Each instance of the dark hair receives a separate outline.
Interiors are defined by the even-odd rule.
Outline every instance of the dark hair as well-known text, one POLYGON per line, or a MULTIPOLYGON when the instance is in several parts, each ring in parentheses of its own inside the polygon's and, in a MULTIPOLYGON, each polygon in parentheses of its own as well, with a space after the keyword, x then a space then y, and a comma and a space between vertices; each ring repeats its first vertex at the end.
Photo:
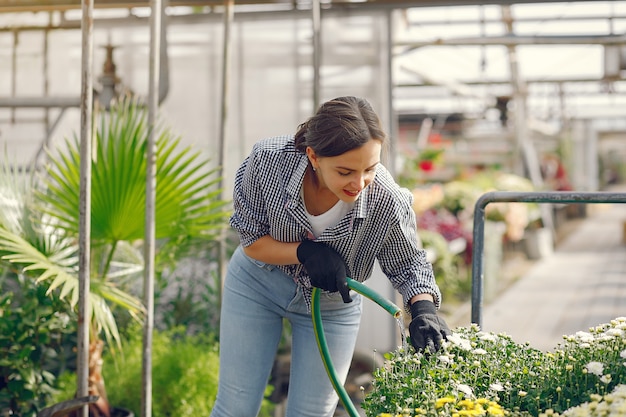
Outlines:
POLYGON ((295 138, 296 149, 304 153, 307 147, 311 147, 319 157, 331 157, 340 155, 346 152, 360 147, 372 139, 381 141, 384 145, 386 141, 386 135, 381 126, 379 118, 367 100, 350 96, 336 98, 323 103, 314 116, 310 117, 307 121, 299 125, 295 138))

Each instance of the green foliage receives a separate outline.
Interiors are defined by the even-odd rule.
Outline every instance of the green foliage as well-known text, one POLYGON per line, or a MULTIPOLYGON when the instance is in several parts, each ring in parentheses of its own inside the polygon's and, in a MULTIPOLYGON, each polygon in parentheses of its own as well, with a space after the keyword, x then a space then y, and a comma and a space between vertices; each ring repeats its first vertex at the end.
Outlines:
POLYGON ((479 186, 471 181, 455 180, 457 181, 450 181, 444 185, 444 197, 441 205, 452 213, 458 216, 463 212, 473 213, 474 206, 479 197, 488 190, 479 186))
POLYGON ((168 277, 167 282, 163 282, 165 292, 175 294, 160 294, 154 298, 158 306, 157 317, 157 327, 161 330, 184 326, 188 335, 199 334, 219 334, 219 326, 221 299, 221 278, 217 271, 208 269, 211 267, 200 263, 205 267, 203 276, 185 276, 174 274, 168 277))
POLYGON ((68 305, 57 298, 46 295, 46 289, 23 277, 8 275, 0 279, 0 410, 24 417, 35 416, 37 412, 49 404, 54 391, 53 387, 56 374, 66 367, 69 353, 65 342, 75 330, 75 322, 68 305))
MULTIPOLYGON (((441 205, 460 219, 472 219, 474 215, 475 204, 484 193, 495 191, 508 191, 531 192, 535 190, 531 181, 523 177, 498 171, 483 171, 463 180, 450 181, 444 185, 444 197, 441 205)), ((506 227, 505 237, 512 241, 520 241, 523 237, 525 228, 534 220, 538 218, 540 213, 537 203, 504 202, 494 202, 485 207, 485 219, 504 223, 506 227)))
MULTIPOLYGON (((186 336, 184 327, 163 331, 153 332, 152 355, 152 413, 153 417, 190 416, 209 415, 214 403, 217 392, 219 361, 218 344, 212 337, 202 335, 186 336)), ((138 416, 141 410, 142 388, 142 328, 136 327, 129 334, 129 338, 123 342, 121 354, 115 356, 105 355, 104 360, 103 375, 106 381, 109 402, 116 406, 131 410, 138 416)), ((64 392, 57 397, 59 401, 73 394, 72 388, 75 383, 75 375, 63 375, 59 388, 64 392)), ((264 405, 264 415, 270 416, 268 410, 270 404, 266 401, 264 405)))
MULTIPOLYGON (((153 401, 153 413, 154 417, 177 416, 208 415, 212 407, 217 392, 218 360, 217 343, 201 336, 189 337, 183 335, 183 328, 153 333, 152 355, 153 367, 152 371, 153 401)), ((104 375, 111 403, 133 410, 137 415, 141 409, 142 331, 138 328, 123 346, 123 356, 115 361, 109 356, 105 357, 104 375)))
POLYGON ((550 352, 543 352, 528 345, 515 343, 508 335, 483 332, 475 325, 457 328, 437 354, 431 355, 400 349, 387 355, 387 364, 376 372, 373 390, 368 394, 362 406, 368 416, 374 417, 407 409, 410 416, 450 416, 438 409, 437 404, 448 397, 451 401, 485 399, 496 402, 507 411, 528 413, 535 416, 548 411, 561 413, 573 407, 609 394, 615 386, 626 383, 626 369, 623 364, 626 357, 626 318, 618 318, 609 323, 564 338, 564 342, 550 352))
MULTIPOLYGON (((184 335, 184 329, 179 328, 161 332, 157 331, 153 332, 152 361, 153 417, 208 415, 213 405, 217 390, 218 362, 218 345, 214 340, 199 336, 190 337, 184 335)), ((103 376, 107 384, 106 388, 109 402, 117 407, 128 409, 139 415, 141 411, 142 387, 142 365, 143 333, 138 325, 128 333, 129 338, 122 343, 122 351, 115 355, 104 354, 103 376)), ((75 374, 71 373, 63 376, 59 381, 59 388, 61 392, 57 397, 58 402, 69 398, 74 394, 75 374)))
POLYGON ((222 248, 210 246, 193 257, 189 257, 180 262, 178 268, 158 276, 155 284, 155 325, 159 330, 163 330, 181 326, 185 327, 187 335, 202 334, 212 334, 217 335, 219 331, 222 280, 220 259, 220 250, 225 250, 225 257, 229 259, 239 243, 239 238, 233 231, 229 231, 223 235, 222 248))
MULTIPOLYGON (((150 131, 147 121, 147 109, 132 100, 123 100, 106 113, 97 114, 92 170, 91 197, 90 286, 88 315, 92 340, 102 337, 109 342, 108 348, 112 351, 123 341, 117 325, 129 317, 139 320, 143 319, 144 307, 138 295, 144 266, 143 243, 145 228, 147 139, 150 131)), ((74 309, 78 301, 78 244, 80 216, 80 146, 78 138, 65 141, 64 146, 51 150, 44 175, 19 177, 7 159, 0 172, 0 263, 45 287, 47 296, 60 298, 74 309)), ((155 268, 158 282, 165 283, 160 274, 172 271, 182 259, 207 254, 215 244, 228 219, 227 201, 221 199, 219 171, 189 147, 181 147, 180 138, 156 125, 156 174, 155 229, 156 239, 155 268)))
POLYGON ((467 296, 471 287, 471 283, 469 275, 456 254, 450 252, 446 239, 438 232, 427 230, 418 230, 419 236, 424 247, 435 252, 436 258, 432 263, 433 271, 444 300, 452 299, 459 300, 467 296))

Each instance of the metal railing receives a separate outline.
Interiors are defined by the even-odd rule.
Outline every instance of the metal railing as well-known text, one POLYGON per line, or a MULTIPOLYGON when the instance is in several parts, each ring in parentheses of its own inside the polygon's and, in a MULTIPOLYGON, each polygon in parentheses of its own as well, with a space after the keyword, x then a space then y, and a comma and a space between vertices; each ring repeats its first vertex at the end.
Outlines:
POLYGON ((571 203, 585 204, 590 203, 626 203, 626 192, 565 192, 561 191, 541 192, 519 192, 497 191, 483 194, 475 204, 473 230, 472 263, 471 322, 482 327, 483 293, 483 267, 484 261, 483 257, 485 234, 485 209, 489 203, 500 202, 547 203, 556 203, 560 204, 571 203))

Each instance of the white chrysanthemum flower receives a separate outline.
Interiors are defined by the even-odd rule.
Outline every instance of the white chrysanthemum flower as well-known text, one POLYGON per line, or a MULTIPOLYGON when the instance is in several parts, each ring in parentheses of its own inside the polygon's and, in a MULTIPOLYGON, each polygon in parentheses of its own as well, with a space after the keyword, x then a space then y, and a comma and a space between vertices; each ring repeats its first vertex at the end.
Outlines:
POLYGON ((475 349, 471 352, 477 355, 483 355, 487 354, 487 351, 485 349, 481 348, 476 348, 478 349, 475 349))
POLYGON ((438 360, 443 363, 450 364, 448 363, 452 363, 452 359, 449 356, 445 355, 440 355, 439 357, 438 355, 438 360))
POLYGON ((607 330, 606 334, 610 336, 620 338, 624 336, 624 330, 616 328, 611 329, 607 330))
POLYGON ((501 384, 497 383, 492 383, 491 385, 490 383, 489 389, 493 391, 504 391, 504 387, 501 384))
POLYGON ((463 392, 467 397, 473 397, 473 391, 471 387, 465 384, 458 383, 456 387, 459 391, 463 392))
POLYGON ((483 341, 496 342, 498 339, 497 335, 487 332, 479 332, 478 335, 479 340, 483 341))
POLYGON ((600 381, 605 384, 609 384, 611 382, 612 378, 611 374, 601 375, 600 381))
POLYGON ((590 362, 585 366, 588 372, 598 376, 603 376, 604 366, 601 362, 593 361, 591 362, 590 362))
POLYGON ((468 350, 467 351, 471 350, 471 342, 467 339, 463 338, 462 336, 457 333, 453 333, 453 334, 448 336, 447 339, 449 342, 459 347, 464 350, 468 350))
POLYGON ((620 357, 624 359, 626 359, 626 348, 624 351, 623 349, 620 353, 620 357))
POLYGON ((594 338, 592 334, 588 332, 580 331, 579 331, 575 333, 576 340, 585 343, 593 342, 594 338))

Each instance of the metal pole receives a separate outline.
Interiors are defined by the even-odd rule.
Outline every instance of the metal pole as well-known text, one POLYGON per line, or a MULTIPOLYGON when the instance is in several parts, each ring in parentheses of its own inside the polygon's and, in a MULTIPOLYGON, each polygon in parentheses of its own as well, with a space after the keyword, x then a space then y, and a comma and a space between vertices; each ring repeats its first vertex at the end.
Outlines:
MULTIPOLYGON (((393 50, 393 17, 394 9, 386 11, 386 47, 384 53, 385 62, 384 60, 387 82, 387 113, 388 117, 389 147, 388 159, 386 164, 389 168, 391 173, 394 177, 398 174, 397 159, 398 122, 393 103, 394 82, 393 75, 393 61, 394 57, 393 50)), ((397 327, 392 326, 390 337, 394 343, 402 343, 402 336, 397 327)), ((390 286, 388 296, 392 301, 398 297, 398 293, 390 286)))
MULTIPOLYGON (((17 50, 18 46, 19 32, 15 31, 13 33, 13 39, 12 50, 11 59, 12 57, 11 64, 11 97, 15 97, 17 88, 17 50)), ((15 123, 16 119, 15 118, 15 109, 11 109, 11 123, 15 123)))
POLYGON ((318 107, 320 104, 320 83, 321 85, 320 77, 321 55, 321 7, 320 0, 313 0, 312 5, 312 25, 313 33, 312 38, 313 54, 312 58, 313 64, 313 112, 316 112, 318 107))
POLYGON ((393 22, 393 10, 386 11, 386 46, 384 66, 385 65, 387 88, 387 97, 388 129, 390 138, 389 143, 389 155, 388 166, 392 175, 396 175, 399 167, 396 166, 397 158, 397 145, 398 125, 393 103, 394 82, 393 73, 393 22))
MULTIPOLYGON (((539 190, 543 189, 543 182, 537 152, 531 140, 528 127, 527 104, 527 87, 520 72, 516 45, 507 45, 511 82, 513 90, 513 101, 515 105, 514 112, 514 125, 516 140, 516 150, 521 154, 524 167, 528 176, 535 188, 539 190)), ((501 7, 503 18, 507 32, 511 37, 515 36, 512 13, 509 4, 501 7)), ((554 234, 555 232, 552 217, 552 212, 551 207, 544 205, 540 207, 540 212, 543 225, 547 228, 554 234)))
POLYGON ((501 36, 452 38, 442 39, 438 39, 430 41, 419 41, 403 40, 396 43, 396 46, 402 46, 407 48, 405 52, 418 48, 435 45, 444 46, 489 46, 487 45, 502 46, 541 45, 623 45, 626 43, 626 35, 560 35, 534 36, 518 35, 514 36, 506 35, 501 36))
MULTIPOLYGON (((228 95, 229 89, 229 76, 231 61, 231 30, 234 17, 234 0, 224 0, 224 12, 223 21, 224 29, 221 83, 221 113, 218 138, 218 166, 220 170, 220 178, 218 184, 219 191, 222 199, 225 180, 226 149, 225 144, 228 119, 228 109, 229 99, 228 95)), ((222 228, 218 244, 218 270, 222 284, 225 277, 225 270, 227 261, 225 237, 226 230, 222 228)), ((220 293, 222 288, 220 284, 220 293)))
POLYGON ((483 286, 484 276, 483 272, 484 260, 484 247, 485 207, 487 203, 483 203, 482 197, 476 202, 474 212, 472 247, 472 275, 471 298, 471 322, 482 326, 482 311, 484 296, 483 286))
MULTIPOLYGON (((221 113, 218 138, 219 140, 218 159, 218 163, 223 175, 226 156, 225 155, 225 146, 227 126, 228 116, 228 112, 229 74, 231 62, 231 29, 234 16, 234 0, 224 0, 224 30, 221 83, 221 113)), ((222 182, 220 182, 220 188, 222 188, 222 182)))
MULTIPOLYGON (((79 285, 77 363, 77 398, 88 396, 89 358, 89 327, 91 318, 89 314, 90 274, 91 181, 92 116, 93 112, 93 79, 92 75, 93 63, 93 0, 82 0, 82 18, 81 29, 82 33, 81 72, 81 95, 80 99, 81 117, 80 150, 80 191, 79 214, 79 285)), ((82 417, 88 417, 88 406, 84 405, 82 409, 82 417)))
MULTIPOLYGON (((42 58, 43 63, 42 67, 43 79, 43 90, 44 96, 49 96, 49 73, 48 69, 49 65, 49 37, 50 31, 48 30, 44 30, 42 58)), ((50 113, 49 109, 44 109, 44 132, 43 132, 46 136, 46 140, 47 140, 50 127, 50 113)))
POLYGON ((147 148, 145 218, 144 259, 144 303, 146 311, 143 339, 142 383, 142 405, 141 416, 146 417, 151 417, 152 391, 152 342, 154 314, 155 235, 156 169, 156 122, 158 109, 160 66, 161 17, 163 12, 161 0, 151 0, 149 72, 148 119, 149 134, 147 148))
POLYGON ((75 96, 77 97, 68 96, 64 97, 59 96, 57 97, 48 96, 44 97, 0 97, 0 108, 76 108, 81 106, 82 97, 75 96))

